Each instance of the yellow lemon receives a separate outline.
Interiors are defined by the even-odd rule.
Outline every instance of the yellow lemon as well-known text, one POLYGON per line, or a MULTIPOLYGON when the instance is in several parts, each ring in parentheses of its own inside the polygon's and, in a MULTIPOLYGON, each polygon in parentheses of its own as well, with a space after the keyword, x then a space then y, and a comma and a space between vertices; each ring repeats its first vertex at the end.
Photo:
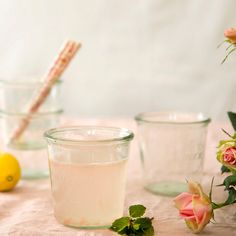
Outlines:
POLYGON ((21 176, 21 171, 19 163, 17 159, 12 155, 8 153, 0 153, 0 191, 8 191, 14 188, 14 187, 17 183, 19 180, 21 176))

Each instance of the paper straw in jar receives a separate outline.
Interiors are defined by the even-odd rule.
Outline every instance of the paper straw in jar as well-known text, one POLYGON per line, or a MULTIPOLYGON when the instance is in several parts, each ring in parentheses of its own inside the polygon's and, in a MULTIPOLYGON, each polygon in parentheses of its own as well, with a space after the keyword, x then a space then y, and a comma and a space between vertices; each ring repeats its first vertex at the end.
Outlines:
POLYGON ((13 142, 19 138, 23 133, 28 126, 32 117, 34 113, 38 111, 39 108, 43 103, 49 94, 51 90, 52 87, 55 83, 61 76, 78 50, 80 49, 81 45, 82 44, 72 41, 68 41, 60 52, 52 66, 50 68, 48 72, 43 80, 43 84, 41 88, 39 90, 37 94, 30 103, 29 107, 27 111, 27 115, 21 119, 20 123, 14 131, 10 139, 10 142, 13 142))

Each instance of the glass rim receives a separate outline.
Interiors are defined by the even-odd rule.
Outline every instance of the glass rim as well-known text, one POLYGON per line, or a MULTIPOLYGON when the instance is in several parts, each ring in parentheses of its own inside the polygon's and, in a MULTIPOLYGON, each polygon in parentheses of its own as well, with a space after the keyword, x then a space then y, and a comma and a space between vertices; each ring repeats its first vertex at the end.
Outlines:
POLYGON ((61 142, 67 144, 96 144, 101 143, 120 142, 124 142, 133 140, 134 134, 131 130, 124 128, 113 127, 107 126, 86 125, 83 126, 67 126, 50 129, 44 132, 44 138, 45 138, 54 142, 54 143, 61 142), (125 135, 113 138, 89 139, 91 140, 80 140, 76 139, 68 138, 55 137, 54 135, 58 133, 64 133, 79 130, 93 130, 91 129, 96 129, 113 131, 117 131, 121 134, 122 133, 126 134, 125 135))
MULTIPOLYGON (((28 86, 43 85, 44 83, 44 81, 36 79, 36 78, 40 78, 43 76, 39 76, 35 75, 37 76, 33 76, 11 77, 7 78, 7 76, 5 79, 1 77, 0 80, 0 86, 4 85, 12 87, 17 86, 15 87, 28 86)), ((61 84, 62 82, 62 80, 60 79, 55 82, 57 84, 61 84)))
MULTIPOLYGON (((63 109, 59 109, 54 111, 41 112, 37 112, 32 114, 32 118, 36 118, 46 116, 54 115, 58 115, 62 113, 63 113, 63 109)), ((18 112, 8 112, 0 110, 0 118, 1 116, 5 117, 3 116, 7 117, 10 116, 15 117, 13 116, 17 117, 21 117, 23 118, 29 114, 25 112, 26 113, 18 112)))
POLYGON ((148 123, 159 124, 170 124, 177 125, 196 124, 207 124, 211 122, 211 119, 203 113, 201 112, 188 112, 170 111, 161 111, 159 112, 143 112, 138 114, 133 118, 138 122, 148 123), (192 116, 196 119, 195 120, 185 121, 172 120, 168 120, 168 115, 194 115, 192 116), (161 120, 157 118, 156 120, 154 119, 149 119, 152 117, 160 115, 166 115, 166 120, 161 120))

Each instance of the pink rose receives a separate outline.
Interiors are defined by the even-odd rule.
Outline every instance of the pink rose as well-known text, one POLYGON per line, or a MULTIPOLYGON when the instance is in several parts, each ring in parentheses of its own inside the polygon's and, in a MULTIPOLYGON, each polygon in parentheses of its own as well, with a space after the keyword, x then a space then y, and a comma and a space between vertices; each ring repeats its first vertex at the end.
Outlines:
POLYGON ((223 158, 224 162, 234 167, 236 167, 236 147, 230 147, 226 149, 223 154, 223 158))
POLYGON ((221 141, 219 147, 218 146, 217 156, 217 160, 222 164, 230 169, 231 171, 235 171, 236 169, 236 140, 223 140, 225 141, 221 141))
POLYGON ((228 38, 231 42, 232 43, 236 43, 236 28, 228 28, 230 29, 226 29, 224 32, 224 36, 228 38))
POLYGON ((204 228, 210 221, 213 215, 213 210, 212 208, 211 201, 207 195, 203 192, 201 187, 200 184, 194 182, 190 182, 188 183, 189 189, 189 193, 185 192, 179 195, 174 199, 175 205, 179 212, 180 217, 184 219, 187 225, 194 233, 198 233, 202 231, 204 228))

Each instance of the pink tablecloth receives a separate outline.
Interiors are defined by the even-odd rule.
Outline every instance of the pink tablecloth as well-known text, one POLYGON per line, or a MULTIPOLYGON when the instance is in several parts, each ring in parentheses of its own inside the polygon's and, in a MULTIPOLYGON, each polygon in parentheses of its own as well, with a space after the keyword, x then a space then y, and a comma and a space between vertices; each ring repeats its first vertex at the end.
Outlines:
MULTIPOLYGON (((82 230, 66 227, 58 223, 53 216, 53 211, 51 201, 50 182, 48 178, 41 180, 22 180, 13 191, 5 193, 0 193, 0 236, 10 235, 19 236, 56 236, 58 235, 69 236, 116 235, 108 230, 96 230, 94 231, 82 230)), ((144 190, 141 184, 141 169, 136 139, 132 143, 129 164, 128 179, 125 205, 126 209, 129 205, 139 203, 144 204, 148 209, 148 216, 154 216, 155 235, 164 236, 178 235, 181 236, 193 235, 185 226, 184 222, 178 218, 178 213, 174 207, 171 198, 156 196, 144 190)), ((219 128, 230 128, 219 124, 211 124, 209 129, 204 171, 205 169, 204 184, 205 188, 209 188, 211 178, 214 174, 216 183, 220 183, 222 179, 219 173, 220 166, 215 159, 215 148, 219 139, 224 136, 219 128)), ((236 235, 236 206, 218 210, 215 213, 215 224, 211 223, 205 230, 203 235, 226 236, 231 236, 236 235)), ((71 124, 95 124, 126 127, 136 131, 135 123, 130 119, 123 119, 117 120, 78 120, 70 121, 71 124)), ((47 163, 47 156, 40 154, 33 154, 29 158, 28 162, 36 166, 47 163)), ((225 196, 221 188, 215 188, 213 193, 216 200, 224 200, 225 196)))

